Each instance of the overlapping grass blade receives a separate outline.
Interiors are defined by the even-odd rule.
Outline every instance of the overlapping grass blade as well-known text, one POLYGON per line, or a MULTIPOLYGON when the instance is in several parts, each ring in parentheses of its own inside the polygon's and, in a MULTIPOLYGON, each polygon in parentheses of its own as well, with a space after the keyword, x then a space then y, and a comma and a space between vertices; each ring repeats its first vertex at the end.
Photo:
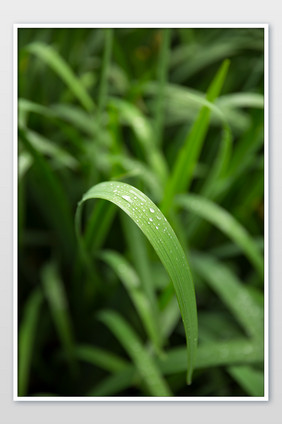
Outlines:
POLYGON ((107 84, 108 72, 111 58, 113 38, 113 31, 115 31, 111 28, 107 28, 104 33, 105 39, 105 44, 103 57, 102 61, 102 65, 100 81, 98 99, 98 113, 100 116, 105 107, 107 99, 107 84))
POLYGON ((97 130, 97 125, 95 125, 95 121, 89 117, 88 113, 82 109, 72 105, 60 104, 51 105, 50 108, 29 100, 25 98, 20 98, 18 101, 18 105, 19 115, 21 118, 19 122, 20 127, 24 128, 28 126, 28 120, 29 114, 36 114, 46 119, 46 118, 56 125, 60 127, 61 121, 70 123, 81 131, 86 132, 87 135, 93 136, 97 130))
POLYGON ((79 345, 75 347, 75 353, 76 357, 80 360, 94 365, 106 370, 110 372, 116 373, 125 368, 129 365, 128 361, 127 361, 120 357, 104 349, 99 348, 91 345, 79 345))
POLYGON ((18 396, 24 396, 27 394, 29 381, 30 369, 32 361, 32 357, 34 350, 34 345, 38 321, 43 298, 40 289, 35 289, 29 298, 25 306, 23 317, 19 330, 18 349, 19 349, 18 378, 18 396))
POLYGON ((260 305, 256 302, 247 289, 230 269, 209 255, 199 254, 194 254, 191 258, 193 266, 200 275, 205 279, 210 286, 217 294, 225 304, 245 330, 248 335, 262 342, 263 334, 263 310, 260 305))
POLYGON ((33 162, 31 155, 27 152, 24 151, 19 154, 18 165, 18 177, 20 181, 31 167, 33 162))
POLYGON ((216 103, 221 109, 228 108, 242 108, 246 107, 251 108, 256 108, 263 109, 264 105, 264 100, 263 95, 256 93, 249 93, 245 92, 243 93, 238 93, 222 96, 216 101, 216 103))
POLYGON ((188 370, 187 381, 191 382, 192 373, 195 360, 197 344, 197 312, 193 282, 188 263, 182 248, 171 227, 161 212, 151 200, 141 192, 132 186, 124 183, 116 182, 105 182, 92 187, 83 197, 78 206, 76 217, 76 226, 77 234, 80 234, 81 209, 84 202, 90 199, 99 198, 107 200, 119 206, 124 212, 128 214, 139 227, 150 241, 172 280, 176 293, 185 329, 187 344, 188 370))
MULTIPOLYGON (((153 276, 151 264, 148 253, 145 239, 143 235, 139 229, 133 221, 128 219, 128 217, 121 213, 121 219, 125 237, 129 248, 129 252, 131 260, 135 266, 137 272, 141 283, 143 292, 149 301, 151 306, 156 327, 158 330, 160 324, 159 320, 157 300, 155 290, 155 285, 153 280, 153 276)), ((159 339, 160 342, 160 336, 159 339)))
POLYGON ((119 113, 123 123, 131 127, 145 155, 147 164, 149 164, 152 170, 162 183, 166 181, 168 172, 166 162, 162 152, 158 149, 154 140, 154 132, 151 124, 150 123, 136 106, 124 100, 111 97, 109 100, 109 106, 115 108, 119 113))
POLYGON ((169 57, 170 45, 171 33, 171 29, 167 28, 162 30, 161 35, 162 43, 161 41, 160 54, 159 52, 160 58, 158 64, 157 74, 158 80, 158 94, 155 99, 154 116, 155 137, 155 141, 157 145, 161 145, 163 140, 162 141, 162 137, 164 122, 164 108, 165 104, 164 97, 164 93, 167 80, 168 68, 169 57))
POLYGON ((116 373, 106 378, 94 388, 89 390, 86 395, 89 396, 100 396, 98 397, 112 396, 122 392, 124 390, 135 385, 135 382, 137 373, 133 366, 129 366, 124 370, 116 373))
POLYGON ((227 369, 229 373, 246 392, 248 395, 258 397, 264 397, 264 376, 262 371, 257 370, 250 366, 245 365, 241 365, 237 366, 228 367, 227 369))
MULTIPOLYGON (((164 94, 166 126, 170 126, 178 124, 184 124, 192 122, 196 119, 201 107, 205 106, 209 108, 211 112, 210 121, 211 125, 217 125, 221 123, 223 117, 233 130, 240 133, 242 131, 246 130, 250 123, 250 119, 247 113, 241 109, 239 109, 240 104, 238 100, 238 107, 228 107, 228 102, 223 101, 221 106, 220 99, 225 96, 219 97, 214 103, 207 100, 204 93, 185 87, 171 83, 167 83, 165 87, 164 94)), ((148 82, 144 88, 145 92, 150 96, 156 96, 158 92, 158 86, 153 82, 148 82)), ((242 104, 246 104, 248 102, 243 103, 244 99, 242 99, 242 104)), ((253 105, 254 101, 249 104, 253 105)))
MULTIPOLYGON (((161 208, 166 214, 169 210, 173 202, 174 196, 178 193, 184 192, 189 189, 193 175, 193 171, 198 160, 208 128, 210 119, 210 110, 208 107, 204 106, 201 110, 186 139, 183 146, 180 151, 173 167, 171 175, 167 182, 164 196, 161 208)), ((209 102, 212 102, 216 99, 220 92, 228 70, 229 62, 227 59, 223 63, 212 82, 208 90, 206 97, 209 102)))
POLYGON ((247 130, 243 134, 237 142, 232 155, 228 169, 226 173, 225 178, 222 182, 222 186, 218 191, 221 195, 226 193, 230 188, 236 179, 241 175, 248 170, 251 164, 254 160, 256 152, 257 152, 262 148, 263 144, 263 126, 264 128, 263 112, 257 110, 247 130))
POLYGON ((220 146, 219 146, 217 155, 209 173, 208 173, 206 177, 203 185, 200 190, 200 194, 204 196, 213 198, 217 193, 218 179, 224 179, 226 174, 230 160, 232 152, 232 135, 231 130, 228 124, 224 123, 222 131, 223 133, 220 146))
POLYGON ((70 169, 74 169, 78 168, 79 164, 78 160, 70 154, 64 149, 58 146, 53 142, 47 139, 41 135, 35 132, 30 130, 26 130, 25 133, 30 142, 37 151, 44 155, 48 155, 55 162, 57 166, 67 167, 70 169))
POLYGON ((118 155, 107 155, 108 161, 114 165, 120 165, 124 170, 130 174, 130 176, 135 176, 140 178, 144 183, 148 191, 152 196, 154 200, 159 201, 162 195, 162 186, 159 181, 159 180, 151 169, 141 161, 135 159, 131 157, 124 155, 118 155))
POLYGON ((35 42, 27 46, 28 51, 36 56, 43 61, 55 71, 62 80, 63 80, 70 90, 80 102, 85 109, 90 112, 94 109, 95 106, 93 101, 81 83, 78 77, 74 74, 72 70, 67 63, 52 46, 39 42, 35 42))
MULTIPOLYGON (((199 343, 213 342, 218 339, 228 340, 231 339, 236 339, 242 336, 243 330, 232 317, 228 310, 223 309, 222 311, 211 311, 203 312, 199 317, 199 343)), ((197 277, 199 275, 197 272, 197 277)))
POLYGON ((39 203, 42 213, 51 224, 51 225, 56 231, 56 235, 60 240, 63 249, 66 256, 70 256, 73 252, 75 248, 75 236, 71 217, 72 215, 70 205, 60 181, 56 176, 49 164, 40 153, 33 146, 30 142, 24 130, 20 129, 19 134, 20 139, 23 143, 27 151, 29 152, 33 159, 33 169, 36 176, 35 182, 38 188, 37 193, 41 200, 39 203), (46 210, 45 203, 48 198, 49 205, 48 210, 46 210), (38 186, 40 183, 40 190, 38 186))
POLYGON ((217 227, 221 231, 234 241, 242 250, 253 265, 261 279, 263 279, 264 271, 264 266, 263 258, 252 238, 247 231, 232 215, 215 203, 198 195, 192 194, 187 195, 178 195, 175 201, 177 205, 186 209, 195 214, 200 216, 217 227))
MULTIPOLYGON (((260 364, 263 359, 263 351, 255 344, 245 339, 235 339, 237 340, 210 342, 199 345, 195 369, 200 369, 233 365, 240 366, 237 364, 260 364)), ((92 396, 110 396, 136 385, 137 381, 137 374, 133 365, 127 365, 124 369, 119 371, 113 375, 106 378, 94 388, 90 390, 87 395, 92 396)), ((164 376, 184 372, 186 369, 186 349, 184 346, 169 350, 164 358, 157 360, 159 368, 164 376)))
POLYGON ((166 382, 162 377, 160 372, 154 361, 142 344, 139 338, 127 322, 116 313, 111 311, 102 311, 99 315, 101 321, 105 323, 114 334, 127 351, 143 379, 149 391, 152 396, 171 396, 170 390, 166 382))
MULTIPOLYGON (((263 348, 252 341, 241 338, 243 339, 238 339, 226 341, 219 341, 200 344, 198 349, 197 360, 195 365, 195 369, 222 366, 230 364, 261 363, 263 360, 263 348)), ((167 352, 166 357, 158 360, 159 365, 164 375, 166 375, 178 372, 184 372, 185 368, 185 350, 183 346, 179 348, 175 348, 167 352)))
POLYGON ((217 43, 213 45, 210 45, 208 49, 204 49, 197 45, 183 46, 173 52, 171 56, 171 64, 175 69, 171 71, 171 77, 172 81, 179 83, 183 82, 185 79, 190 77, 201 69, 209 64, 214 63, 227 57, 231 57, 236 53, 237 49, 236 43, 232 47, 229 42, 223 41, 221 44, 217 43))
POLYGON ((133 267, 125 260, 123 256, 113 251, 102 251, 99 256, 103 260, 114 270, 124 285, 136 308, 149 337, 157 353, 160 353, 161 345, 161 340, 158 323, 156 319, 152 305, 149 298, 143 292, 140 280, 133 267))
POLYGON ((74 353, 74 339, 70 316, 68 308, 65 290, 58 271, 53 263, 49 263, 42 269, 42 281, 45 293, 50 309, 51 314, 66 358, 69 364, 72 373, 75 374, 77 370, 77 366, 74 353))

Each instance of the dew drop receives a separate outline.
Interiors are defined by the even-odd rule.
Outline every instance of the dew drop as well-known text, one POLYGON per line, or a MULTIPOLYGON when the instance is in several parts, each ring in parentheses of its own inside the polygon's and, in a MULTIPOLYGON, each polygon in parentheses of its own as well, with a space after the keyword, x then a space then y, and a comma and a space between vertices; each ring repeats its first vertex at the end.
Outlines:
POLYGON ((158 215, 156 216, 158 220, 161 220, 161 216, 160 218, 158 215))
POLYGON ((159 227, 157 225, 156 227, 157 231, 159 227))
POLYGON ((152 222, 154 220, 151 218, 148 219, 152 222))
POLYGON ((150 212, 153 213, 155 212, 153 208, 150 208, 150 212))
POLYGON ((123 195, 122 198, 131 203, 132 203, 132 199, 128 196, 127 195, 123 195))

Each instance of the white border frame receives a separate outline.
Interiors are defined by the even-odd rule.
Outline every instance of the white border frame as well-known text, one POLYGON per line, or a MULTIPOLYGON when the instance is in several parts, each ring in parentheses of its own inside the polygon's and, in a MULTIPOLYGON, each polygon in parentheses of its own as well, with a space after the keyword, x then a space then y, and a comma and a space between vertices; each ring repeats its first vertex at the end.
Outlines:
POLYGON ((93 402, 118 402, 122 401, 141 402, 153 402, 157 401, 172 402, 210 402, 227 401, 236 402, 240 401, 247 402, 262 402, 269 401, 269 25, 264 23, 260 24, 178 24, 156 23, 144 24, 136 23, 82 24, 50 23, 42 24, 13 24, 13 400, 19 402, 53 401, 58 402, 68 401, 93 402), (38 397, 18 396, 18 295, 17 291, 18 285, 18 230, 17 226, 18 212, 18 131, 18 115, 17 111, 18 101, 18 32, 19 28, 133 28, 260 28, 264 29, 264 197, 264 240, 265 244, 264 251, 264 397, 253 397, 249 396, 241 397, 122 397, 38 397))

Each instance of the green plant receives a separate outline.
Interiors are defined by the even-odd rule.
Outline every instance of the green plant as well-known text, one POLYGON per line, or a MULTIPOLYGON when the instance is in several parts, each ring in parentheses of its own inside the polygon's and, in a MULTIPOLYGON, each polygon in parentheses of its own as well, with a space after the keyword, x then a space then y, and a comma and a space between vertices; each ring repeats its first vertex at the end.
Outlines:
POLYGON ((19 84, 18 203, 19 269, 18 300, 19 333, 18 390, 19 396, 246 396, 263 396, 263 289, 263 115, 263 28, 172 29, 79 29, 23 28, 19 30, 18 78, 19 84))

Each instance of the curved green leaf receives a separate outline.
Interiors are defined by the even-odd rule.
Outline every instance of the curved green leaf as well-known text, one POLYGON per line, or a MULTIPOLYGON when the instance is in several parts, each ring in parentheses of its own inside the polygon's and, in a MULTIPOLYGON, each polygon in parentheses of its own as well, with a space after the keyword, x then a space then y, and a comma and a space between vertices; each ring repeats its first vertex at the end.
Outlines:
POLYGON ((76 231, 80 237, 80 225, 82 205, 86 200, 98 198, 108 200, 121 208, 140 228, 151 243, 171 278, 175 289, 184 325, 187 343, 188 370, 187 377, 188 384, 191 382, 193 367, 195 362, 198 336, 197 321, 197 312, 195 294, 192 278, 188 263, 183 250, 172 228, 162 213, 151 200, 140 191, 133 187, 127 184, 119 182, 104 182, 92 187, 83 197, 78 206, 76 216, 76 231))

